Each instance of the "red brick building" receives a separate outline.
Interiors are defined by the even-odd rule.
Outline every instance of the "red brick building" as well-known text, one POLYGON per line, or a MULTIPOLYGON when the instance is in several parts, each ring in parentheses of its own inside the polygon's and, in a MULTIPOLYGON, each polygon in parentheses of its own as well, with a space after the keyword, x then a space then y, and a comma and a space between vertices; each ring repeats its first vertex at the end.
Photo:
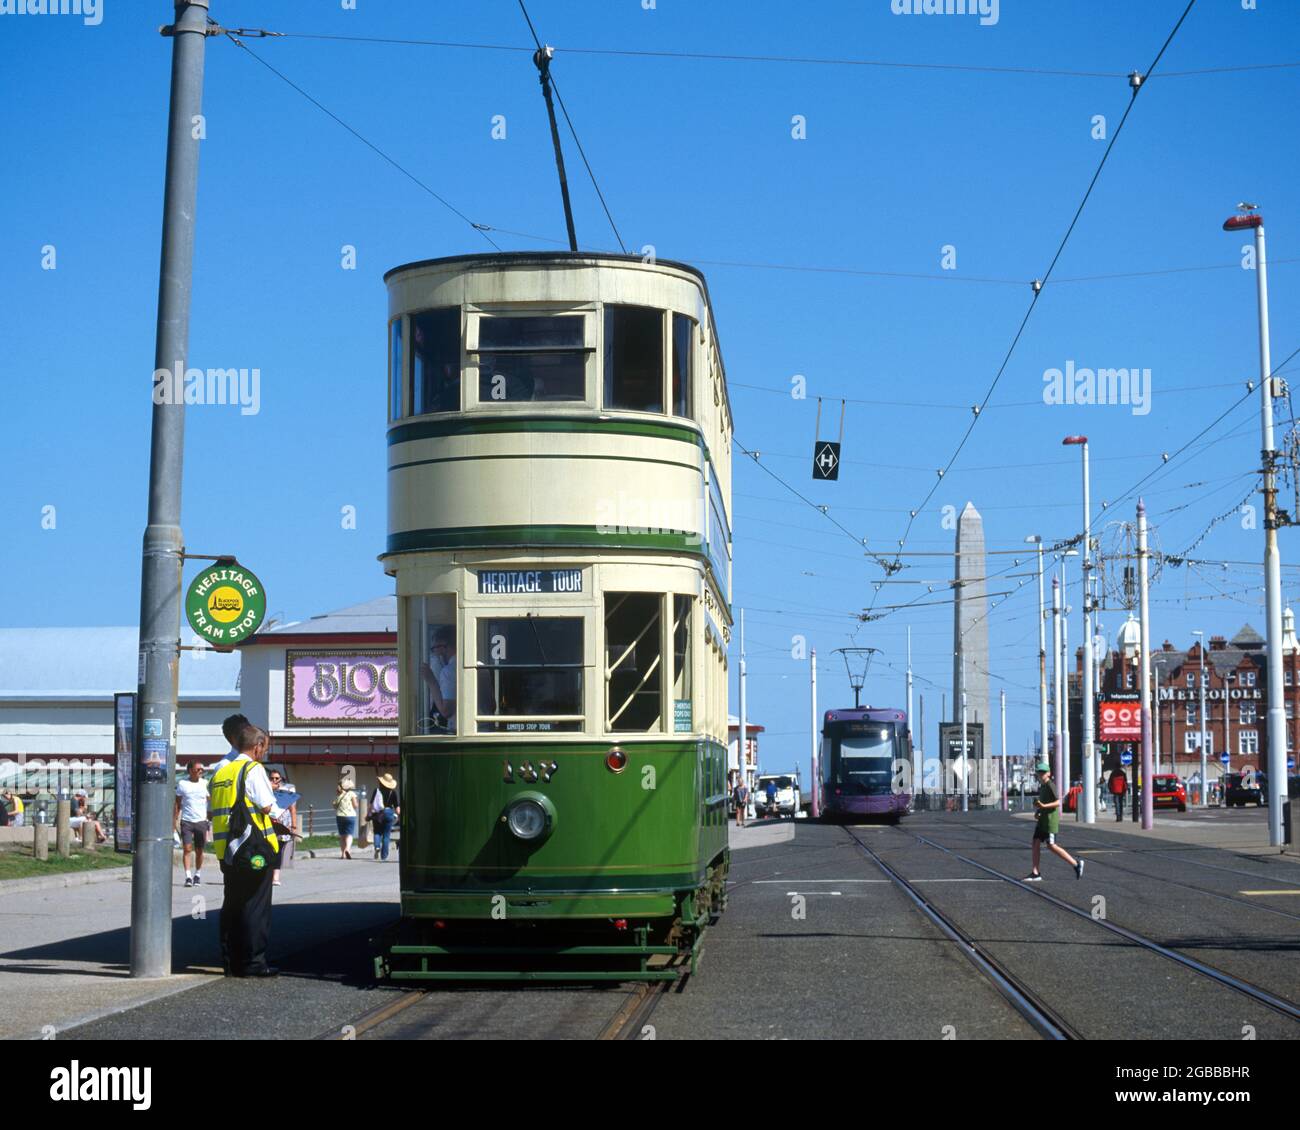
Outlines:
MULTIPOLYGON (((1220 635, 1211 636, 1203 651, 1199 638, 1189 649, 1179 650, 1168 641, 1152 653, 1153 682, 1159 697, 1152 730, 1158 770, 1189 778, 1200 771, 1201 686, 1204 681, 1208 776, 1213 782, 1224 772, 1266 768, 1268 759, 1266 640, 1248 624, 1230 639, 1220 635), (1231 762, 1225 767, 1219 758, 1226 750, 1231 762)), ((1139 693, 1137 621, 1131 618, 1119 631, 1116 648, 1104 661, 1098 686, 1099 699, 1133 697, 1139 693)), ((1284 612, 1284 685, 1288 756, 1293 756, 1300 730, 1296 704, 1300 699, 1300 646, 1295 633, 1293 612, 1284 612)), ((1118 752, 1129 746, 1112 742, 1103 763, 1107 769, 1118 763, 1118 752)))

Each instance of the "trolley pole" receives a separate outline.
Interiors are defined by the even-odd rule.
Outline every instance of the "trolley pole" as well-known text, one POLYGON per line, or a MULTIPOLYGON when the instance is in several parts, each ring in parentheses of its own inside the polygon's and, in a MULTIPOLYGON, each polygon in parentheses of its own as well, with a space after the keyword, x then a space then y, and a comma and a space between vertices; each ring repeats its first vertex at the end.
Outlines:
MULTIPOLYGON (((132 883, 130 969, 131 977, 163 977, 171 974, 172 806, 179 676, 183 536, 181 526, 184 414, 183 398, 153 396, 148 517, 143 542, 139 645, 138 710, 135 743, 137 797, 132 883)), ((153 392, 168 373, 184 374, 187 356, 200 141, 192 134, 192 120, 201 113, 208 0, 175 0, 175 25, 162 30, 173 42, 153 392)))
POLYGON ((820 791, 820 773, 818 740, 819 734, 817 698, 816 652, 814 648, 810 653, 811 720, 811 817, 816 820, 820 815, 819 795, 820 791))
POLYGON ((1140 627, 1140 666, 1142 778, 1142 829, 1151 830, 1154 824, 1153 805, 1153 779, 1154 769, 1152 736, 1150 635, 1148 585, 1147 519, 1144 503, 1140 498, 1137 507, 1138 536, 1140 627))
MULTIPOLYGON (((744 635, 744 611, 742 607, 740 614, 740 659, 738 680, 739 686, 738 770, 739 782, 748 785, 746 768, 747 736, 746 665, 744 635)), ((741 820, 747 819, 749 813, 742 814, 741 820)))
MULTIPOLYGON (((1062 665, 1060 641, 1061 633, 1060 629, 1061 611, 1060 586, 1057 578, 1053 576, 1052 595, 1054 685, 1054 712, 1053 727, 1054 767, 1058 790, 1060 790, 1062 775, 1062 699, 1061 695, 1062 675, 1062 665)), ((1063 791, 1058 791, 1058 796, 1064 796, 1063 791)))
POLYGON ((1001 748, 1002 770, 1002 809, 1005 813, 1008 809, 1008 773, 1006 727, 1006 694, 1004 688, 1000 692, 1001 718, 1001 748))
POLYGON ((1036 543, 1038 562, 1038 605, 1039 667, 1039 747, 1041 756, 1046 756, 1048 728, 1048 708, 1046 650, 1045 634, 1046 628, 1046 612, 1044 598, 1044 564, 1042 539, 1040 535, 1030 535, 1025 542, 1036 543))
POLYGON ((1282 650, 1283 642, 1280 571, 1277 529, 1291 520, 1277 509, 1276 463, 1278 454, 1274 446, 1272 399, 1275 394, 1271 366, 1264 221, 1251 204, 1239 204, 1239 209, 1249 214, 1230 217, 1223 225, 1225 231, 1253 228, 1256 257, 1256 269, 1261 399, 1261 434, 1265 538, 1264 567, 1266 596, 1268 713, 1267 719, 1269 805, 1269 841, 1271 846, 1283 845, 1283 807, 1288 803, 1286 732, 1282 650))
POLYGON ((561 143, 553 104, 549 71, 550 62, 553 57, 554 49, 548 45, 538 48, 532 57, 539 74, 539 80, 546 105, 556 161, 565 216, 570 251, 574 252, 578 251, 573 217, 561 143))
POLYGON ((1196 630, 1191 633, 1198 638, 1198 648, 1200 652, 1200 667, 1198 671, 1198 680, 1200 685, 1199 706, 1199 721, 1200 725, 1199 740, 1200 770, 1201 783, 1198 807, 1207 807, 1208 779, 1208 761, 1207 750, 1208 726, 1206 718, 1205 665, 1204 631, 1196 630))
MULTIPOLYGON (((907 630, 906 702, 908 732, 910 740, 913 730, 913 676, 911 658, 911 630, 910 625, 907 630)), ((919 776, 917 764, 915 742, 911 742, 911 759, 909 767, 913 778, 911 791, 915 796, 915 785, 919 776)))

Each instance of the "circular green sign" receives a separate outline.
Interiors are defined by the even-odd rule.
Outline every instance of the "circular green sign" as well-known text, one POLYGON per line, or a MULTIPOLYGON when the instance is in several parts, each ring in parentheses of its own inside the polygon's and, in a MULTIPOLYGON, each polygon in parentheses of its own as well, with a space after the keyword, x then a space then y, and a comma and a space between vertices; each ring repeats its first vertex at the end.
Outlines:
POLYGON ((204 570, 191 582, 186 595, 186 617, 195 633, 215 646, 233 646, 253 635, 265 619, 266 611, 265 591, 259 579, 250 571, 236 563, 215 565, 204 570))

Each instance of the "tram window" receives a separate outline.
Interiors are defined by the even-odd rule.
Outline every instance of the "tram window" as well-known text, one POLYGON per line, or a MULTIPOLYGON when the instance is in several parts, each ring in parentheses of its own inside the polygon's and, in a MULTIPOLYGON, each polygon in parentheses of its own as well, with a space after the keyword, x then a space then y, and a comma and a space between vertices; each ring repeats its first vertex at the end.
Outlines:
POLYGON ((605 636, 607 660, 607 709, 608 729, 612 732, 646 732, 661 730, 661 663, 660 621, 663 598, 658 594, 628 593, 607 593, 605 597, 605 636))
POLYGON ((459 306, 425 311, 411 316, 411 344, 413 384, 412 411, 415 415, 437 412, 458 411, 460 407, 460 311, 459 306))
POLYGON ((581 617, 531 617, 483 618, 478 619, 477 710, 479 732, 534 732, 577 731, 583 729, 583 621, 581 617))
POLYGON ((412 597, 409 607, 408 637, 412 650, 408 670, 416 687, 413 732, 423 735, 451 735, 457 733, 457 642, 454 596, 412 597))
POLYGON ((673 696, 674 700, 673 731, 678 732, 692 732, 695 728, 693 710, 691 648, 692 643, 691 622, 692 597, 675 594, 673 598, 674 611, 673 630, 674 669, 673 696))
POLYGON ((390 361, 389 370, 390 392, 390 420, 399 420, 403 415, 403 383, 404 373, 402 361, 402 318, 398 317, 390 323, 390 361))
POLYGON ((672 397, 673 415, 681 417, 690 417, 693 376, 694 339, 695 321, 683 314, 673 313, 672 397))
POLYGON ((664 411, 663 380, 663 312, 652 308, 633 306, 607 305, 605 309, 604 336, 604 404, 605 408, 660 413, 664 411))
POLYGON ((533 401, 583 401, 586 397, 586 366, 585 317, 580 314, 566 315, 481 316, 478 322, 479 403, 533 401))

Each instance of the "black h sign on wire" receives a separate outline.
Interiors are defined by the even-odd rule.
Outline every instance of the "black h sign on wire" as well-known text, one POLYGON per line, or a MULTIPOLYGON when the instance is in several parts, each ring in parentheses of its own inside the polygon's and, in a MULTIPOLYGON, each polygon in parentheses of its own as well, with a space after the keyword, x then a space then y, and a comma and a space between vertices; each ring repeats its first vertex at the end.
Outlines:
POLYGON ((819 437, 822 400, 819 396, 817 404, 817 419, 815 429, 815 437, 813 463, 813 480, 838 481, 845 412, 845 401, 841 400, 841 412, 839 438, 836 442, 822 441, 819 437))

